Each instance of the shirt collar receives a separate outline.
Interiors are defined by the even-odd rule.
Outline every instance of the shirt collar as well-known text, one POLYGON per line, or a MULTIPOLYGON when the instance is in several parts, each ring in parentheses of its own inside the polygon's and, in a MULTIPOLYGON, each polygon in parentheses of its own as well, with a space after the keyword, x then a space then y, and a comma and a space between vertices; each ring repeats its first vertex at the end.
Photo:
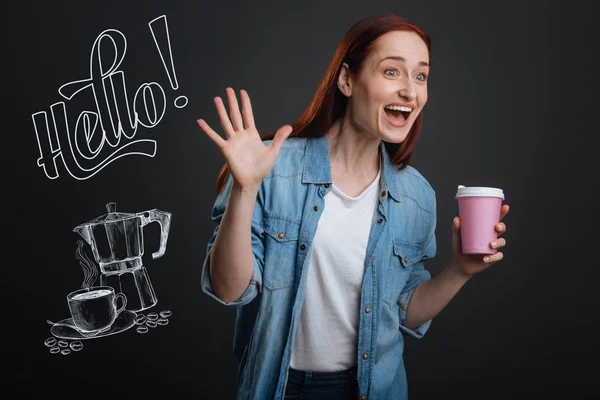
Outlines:
MULTIPOLYGON (((328 141, 328 135, 326 134, 317 138, 308 138, 305 150, 302 183, 325 184, 332 184, 331 170, 328 141)), ((383 169, 380 179, 380 200, 383 202, 387 197, 388 193, 395 201, 400 201, 400 197, 396 186, 395 177, 395 171, 399 168, 392 163, 383 141, 380 141, 380 152, 383 169)))

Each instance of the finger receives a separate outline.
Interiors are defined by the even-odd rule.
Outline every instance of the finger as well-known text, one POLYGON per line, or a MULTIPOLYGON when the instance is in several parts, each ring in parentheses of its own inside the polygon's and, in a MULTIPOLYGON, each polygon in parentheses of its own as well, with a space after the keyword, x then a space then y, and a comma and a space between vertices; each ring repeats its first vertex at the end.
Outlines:
POLYGON ((506 245, 506 241, 504 238, 500 238, 491 242, 490 243, 490 248, 496 249, 499 248, 503 247, 506 245))
POLYGON ((462 241, 460 232, 461 222, 460 217, 456 216, 455 218, 454 216, 452 227, 453 231, 452 240, 452 244, 453 248, 460 252, 462 252, 462 241))
POLYGON ((222 127, 224 131, 227 138, 229 138, 236 133, 235 132, 227 114, 223 101, 218 95, 214 100, 222 127))
POLYGON ((492 255, 486 255, 483 259, 483 261, 489 264, 490 263, 496 262, 501 260, 502 258, 503 260, 503 254, 502 252, 498 252, 492 255))
POLYGON ((242 111, 243 119, 245 122, 245 128, 247 129, 255 127, 255 123, 252 110, 251 103, 248 93, 242 89, 241 91, 242 111))
POLYGON ((495 226, 496 232, 497 230, 500 234, 505 232, 506 230, 506 226, 503 222, 499 223, 495 226))
POLYGON ((226 141, 216 132, 202 119, 198 119, 197 122, 201 129, 216 143, 219 148, 221 148, 225 145, 226 141))
POLYGON ((510 205, 504 205, 501 207, 500 220, 502 220, 504 216, 508 213, 510 207, 508 206, 510 205))
POLYGON ((229 107, 229 112, 231 120, 233 127, 236 132, 244 129, 243 124, 242 117, 240 111, 239 106, 235 92, 231 87, 226 89, 229 107))
POLYGON ((274 151, 278 154, 281 146, 283 143, 291 133, 293 128, 289 125, 284 125, 277 131, 274 137, 270 147, 274 151))

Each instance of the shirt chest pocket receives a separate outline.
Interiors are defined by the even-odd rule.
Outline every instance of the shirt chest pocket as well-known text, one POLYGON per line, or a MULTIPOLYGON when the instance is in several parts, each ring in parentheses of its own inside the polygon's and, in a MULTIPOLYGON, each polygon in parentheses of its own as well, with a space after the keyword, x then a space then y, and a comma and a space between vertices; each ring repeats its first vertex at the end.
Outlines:
POLYGON ((277 290, 293 287, 295 276, 295 268, 300 229, 300 223, 287 218, 268 216, 264 216, 263 221, 265 236, 265 263, 263 273, 263 286, 270 290, 277 290))
POLYGON ((384 291, 384 301, 390 306, 395 304, 408 280, 414 265, 423 259, 423 250, 421 245, 417 243, 412 243, 401 239, 397 239, 392 241, 392 252, 386 276, 386 288, 384 291))

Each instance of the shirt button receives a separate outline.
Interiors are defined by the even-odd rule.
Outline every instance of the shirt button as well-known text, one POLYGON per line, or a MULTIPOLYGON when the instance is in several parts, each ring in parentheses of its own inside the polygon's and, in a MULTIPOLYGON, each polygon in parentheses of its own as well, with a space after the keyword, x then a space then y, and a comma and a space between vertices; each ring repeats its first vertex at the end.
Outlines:
POLYGON ((324 186, 325 188, 329 188, 330 184, 328 183, 327 182, 324 186))
POLYGON ((365 313, 370 313, 370 308, 366 307, 368 308, 365 308, 365 313))
POLYGON ((383 221, 383 220, 381 217, 379 220, 378 218, 378 222, 380 225, 383 221))
POLYGON ((408 256, 407 258, 406 256, 404 259, 405 262, 408 262, 409 260, 408 256))
POLYGON ((316 206, 313 207, 314 211, 318 211, 318 206, 314 205, 316 206))
POLYGON ((300 247, 301 250, 305 250, 306 248, 306 247, 303 243, 300 247))
POLYGON ((368 398, 364 395, 362 395, 360 399, 362 400, 366 400, 368 398))
POLYGON ((362 359, 366 359, 364 360, 368 359, 368 354, 366 353, 364 353, 362 357, 364 358, 362 359))
POLYGON ((280 232, 278 236, 281 240, 282 239, 286 236, 285 235, 282 231, 281 234, 280 232))

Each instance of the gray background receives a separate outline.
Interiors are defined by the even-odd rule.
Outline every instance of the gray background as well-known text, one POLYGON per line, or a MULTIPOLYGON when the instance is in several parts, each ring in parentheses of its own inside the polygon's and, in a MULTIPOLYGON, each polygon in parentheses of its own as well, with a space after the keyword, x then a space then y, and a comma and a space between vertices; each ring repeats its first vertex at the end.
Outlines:
POLYGON ((213 399, 235 399, 235 362, 231 352, 235 310, 218 304, 200 292, 200 269, 214 225, 210 219, 216 176, 225 159, 195 123, 201 117, 221 131, 212 98, 225 95, 225 86, 249 91, 259 131, 265 132, 295 120, 309 103, 343 33, 360 18, 390 12, 406 17, 427 31, 433 40, 429 94, 421 136, 412 163, 429 181, 438 194, 437 257, 426 266, 435 275, 451 258, 451 222, 458 211, 454 196, 458 184, 502 187, 511 210, 505 219, 508 228, 504 260, 472 279, 437 317, 424 339, 407 338, 405 353, 410 399, 435 399, 445 396, 474 399, 522 399, 556 394, 579 400, 599 391, 592 386, 597 368, 593 325, 597 322, 596 261, 597 204, 590 190, 597 185, 597 156, 592 141, 597 135, 597 66, 593 61, 599 35, 589 2, 370 1, 320 1, 294 2, 157 2, 43 2, 10 6, 4 20, 4 97, 2 161, 5 241, 2 268, 3 334, 3 393, 69 393, 68 397, 132 398, 177 396, 213 399), (155 158, 129 156, 116 161, 86 181, 75 181, 62 168, 60 178, 50 181, 36 165, 38 150, 30 115, 60 100, 56 89, 64 83, 87 77, 91 44, 105 28, 119 29, 128 39, 128 51, 123 64, 130 96, 142 82, 158 81, 169 98, 165 117, 157 127, 139 130, 136 137, 158 140, 155 158), (132 330, 96 341, 86 341, 82 352, 65 357, 49 354, 42 342, 49 336, 47 321, 68 318, 65 295, 80 286, 83 274, 74 256, 78 236, 71 230, 77 225, 105 213, 104 204, 115 200, 120 211, 135 212, 156 208, 174 213, 166 256, 153 261, 149 254, 156 249, 158 227, 147 226, 145 262, 160 302, 156 308, 173 310, 170 324, 143 336, 132 330), (147 22, 163 14, 167 15, 179 87, 172 91, 148 30, 147 22), (180 110, 171 105, 177 95, 187 95, 190 104, 180 110))

